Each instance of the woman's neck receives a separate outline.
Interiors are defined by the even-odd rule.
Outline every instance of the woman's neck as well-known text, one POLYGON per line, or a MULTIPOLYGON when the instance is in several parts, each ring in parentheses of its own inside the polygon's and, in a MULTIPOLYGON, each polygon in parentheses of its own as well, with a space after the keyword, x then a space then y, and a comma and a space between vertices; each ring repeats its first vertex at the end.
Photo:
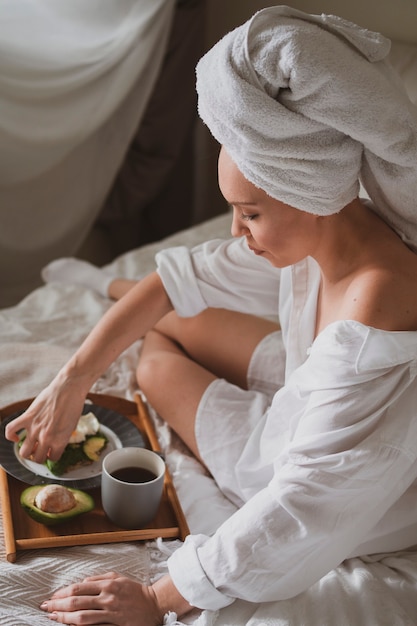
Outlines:
POLYGON ((316 249, 318 254, 313 254, 321 269, 321 282, 317 306, 316 327, 316 334, 333 321, 345 319, 353 319, 374 327, 389 330, 417 330, 417 296, 415 286, 417 279, 417 256, 405 245, 397 234, 370 209, 358 200, 353 202, 336 215, 323 218, 322 234, 320 244, 316 249))

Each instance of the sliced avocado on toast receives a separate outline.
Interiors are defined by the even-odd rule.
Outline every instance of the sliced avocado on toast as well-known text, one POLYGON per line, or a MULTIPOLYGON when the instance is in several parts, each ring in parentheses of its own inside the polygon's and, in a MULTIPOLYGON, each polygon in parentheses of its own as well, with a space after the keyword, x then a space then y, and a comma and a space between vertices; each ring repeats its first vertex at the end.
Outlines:
POLYGON ((46 460, 46 464, 49 470, 56 476, 60 476, 75 467, 91 463, 98 460, 100 454, 104 449, 108 442, 107 438, 99 432, 95 435, 88 436, 84 442, 80 443, 68 444, 65 449, 59 460, 56 461, 46 460))
POLYGON ((88 459, 92 461, 98 461, 101 453, 107 445, 107 438, 99 432, 97 435, 89 436, 83 444, 83 452, 88 459))
MULTIPOLYGON (((84 465, 90 464, 98 460, 101 453, 107 445, 108 441, 107 437, 103 433, 99 432, 94 435, 87 435, 85 441, 78 443, 68 443, 61 456, 56 462, 48 459, 44 463, 51 473, 58 477, 75 468, 84 465)), ((18 446, 21 447, 26 436, 25 433, 19 441, 18 446)))

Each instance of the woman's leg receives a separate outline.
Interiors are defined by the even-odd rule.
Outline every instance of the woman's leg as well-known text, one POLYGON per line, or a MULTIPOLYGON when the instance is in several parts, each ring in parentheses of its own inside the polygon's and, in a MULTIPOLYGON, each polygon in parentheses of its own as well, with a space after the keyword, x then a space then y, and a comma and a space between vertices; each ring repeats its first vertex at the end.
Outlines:
POLYGON ((157 412, 174 430, 197 458, 200 459, 194 432, 195 417, 200 400, 206 389, 215 378, 213 374, 198 364, 191 360, 175 342, 156 331, 150 331, 146 336, 137 370, 137 378, 139 386, 152 406, 157 412))
POLYGON ((191 359, 210 371, 218 378, 222 378, 245 389, 247 388, 247 373, 250 360, 256 347, 265 336, 279 329, 279 324, 253 315, 236 312, 224 309, 210 308, 191 318, 181 318, 174 312, 167 315, 156 325, 155 330, 176 342, 191 359))
POLYGON ((116 301, 122 298, 132 287, 136 285, 138 281, 129 279, 116 278, 108 285, 108 297, 116 301))
POLYGON ((200 401, 208 386, 217 378, 223 378, 245 389, 247 385, 247 371, 254 349, 265 336, 277 330, 277 324, 257 317, 219 309, 209 309, 194 318, 178 318, 175 313, 168 314, 145 338, 137 373, 138 383, 149 401, 158 413, 177 433, 197 457, 199 456, 194 431, 195 418, 200 401))

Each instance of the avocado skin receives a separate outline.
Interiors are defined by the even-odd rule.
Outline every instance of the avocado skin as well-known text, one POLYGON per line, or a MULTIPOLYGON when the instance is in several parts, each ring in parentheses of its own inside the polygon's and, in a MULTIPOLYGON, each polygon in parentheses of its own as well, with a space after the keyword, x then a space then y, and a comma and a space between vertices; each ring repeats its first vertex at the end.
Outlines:
POLYGON ((20 499, 20 503, 26 513, 36 521, 47 526, 53 526, 68 521, 81 514, 86 513, 94 509, 95 504, 93 499, 90 494, 73 488, 66 488, 73 493, 77 501, 77 505, 71 509, 60 513, 51 513, 45 512, 35 506, 34 502, 37 494, 46 485, 35 485, 25 489, 22 493, 20 499))

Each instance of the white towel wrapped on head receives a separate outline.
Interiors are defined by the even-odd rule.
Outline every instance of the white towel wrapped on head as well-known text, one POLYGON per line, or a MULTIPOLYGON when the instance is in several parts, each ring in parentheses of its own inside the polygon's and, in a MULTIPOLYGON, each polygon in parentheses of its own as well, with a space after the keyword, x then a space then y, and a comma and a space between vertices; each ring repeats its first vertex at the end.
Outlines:
POLYGON ((299 209, 319 215, 328 215, 339 211, 358 195, 360 180, 383 218, 413 247, 417 249, 417 111, 408 98, 402 85, 386 59, 390 49, 390 41, 381 35, 364 29, 340 18, 328 15, 314 16, 283 6, 262 9, 243 25, 226 35, 200 61, 197 67, 197 85, 200 115, 214 136, 226 149, 244 176, 271 196, 299 209))

